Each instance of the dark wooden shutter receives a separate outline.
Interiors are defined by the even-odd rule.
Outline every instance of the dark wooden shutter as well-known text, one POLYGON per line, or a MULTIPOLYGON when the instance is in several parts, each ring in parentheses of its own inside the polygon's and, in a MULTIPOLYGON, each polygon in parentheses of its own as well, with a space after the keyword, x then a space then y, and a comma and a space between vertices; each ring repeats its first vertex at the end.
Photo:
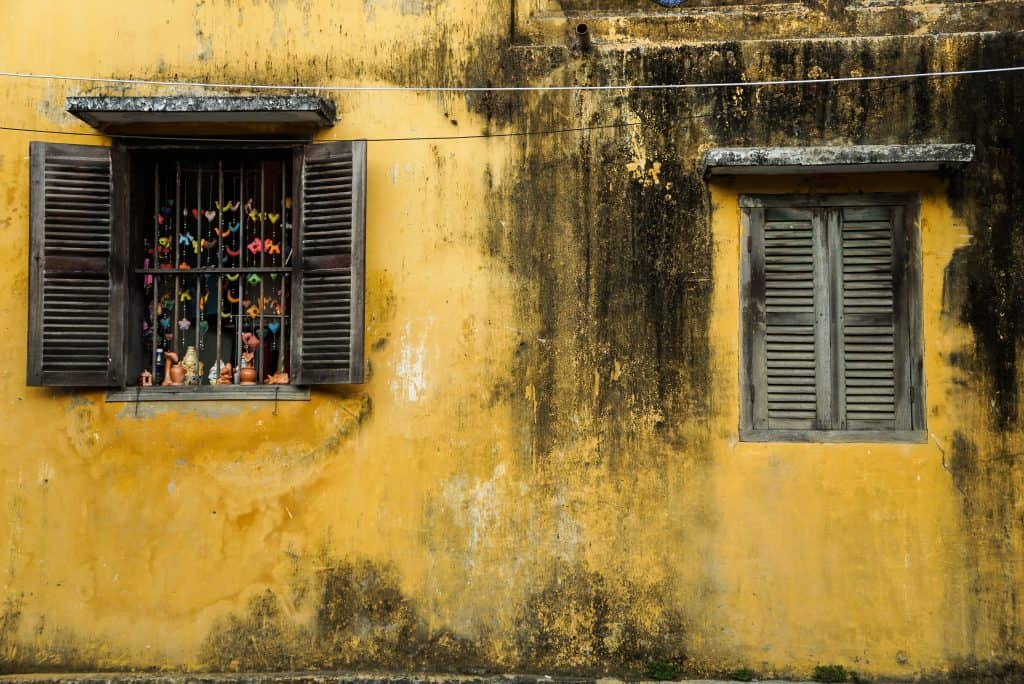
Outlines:
POLYGON ((31 146, 29 329, 27 383, 31 385, 60 386, 117 386, 123 384, 123 280, 118 271, 113 227, 114 189, 110 148, 33 142, 31 146))
POLYGON ((839 300, 837 334, 841 335, 837 395, 839 402, 840 429, 857 430, 906 430, 912 428, 911 408, 912 396, 910 365, 910 344, 907 322, 911 315, 907 308, 906 289, 904 210, 902 206, 872 206, 840 208, 842 230, 841 279, 842 296, 839 300))
POLYGON ((293 286, 293 302, 299 303, 293 328, 292 373, 296 384, 336 384, 363 382, 365 205, 366 141, 338 141, 307 146, 296 154, 298 213, 300 218, 295 250, 296 268, 293 286))
POLYGON ((751 427, 762 430, 815 429, 819 427, 819 413, 828 408, 821 406, 823 398, 818 388, 818 377, 822 372, 822 345, 827 346, 827 340, 821 340, 816 324, 822 305, 820 299, 822 289, 815 284, 822 276, 818 254, 821 250, 821 227, 816 224, 811 209, 770 207, 751 209, 749 213, 750 281, 749 299, 753 306, 747 313, 748 343, 748 373, 751 427))

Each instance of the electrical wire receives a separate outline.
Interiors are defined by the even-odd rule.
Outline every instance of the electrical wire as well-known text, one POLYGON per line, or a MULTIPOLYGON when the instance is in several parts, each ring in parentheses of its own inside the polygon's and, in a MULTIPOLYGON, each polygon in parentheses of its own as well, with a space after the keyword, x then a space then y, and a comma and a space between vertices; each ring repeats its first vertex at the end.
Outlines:
MULTIPOLYGON (((314 142, 312 138, 291 137, 283 139, 261 138, 247 138, 189 137, 154 135, 140 135, 92 132, 67 131, 0 125, 0 131, 22 132, 85 137, 105 137, 114 139, 165 142, 190 142, 211 143, 290 144, 314 142)), ((639 121, 592 126, 574 127, 533 131, 513 131, 509 132, 438 136, 412 136, 363 138, 367 142, 379 143, 398 142, 459 140, 535 136, 608 129, 625 128, 642 125, 639 121)), ((679 123, 709 118, 716 114, 708 113, 688 116, 677 119, 679 123)), ((880 89, 887 90, 903 86, 903 81, 890 81, 882 85, 880 89)))
MULTIPOLYGON (((209 137, 190 137, 94 133, 8 126, 0 125, 0 131, 20 132, 87 137, 106 137, 123 140, 133 140, 167 142, 239 143, 260 144, 293 143, 314 142, 310 138, 264 139, 219 138, 209 137)), ((497 138, 548 135, 606 129, 622 128, 641 125, 641 121, 591 126, 543 130, 537 131, 521 131, 443 136, 420 136, 369 138, 363 138, 367 142, 383 143, 388 142, 435 141, 497 138)), ((686 120, 705 118, 711 115, 696 115, 686 120)))
POLYGON ((798 79, 743 81, 705 83, 639 84, 536 86, 362 86, 217 83, 197 81, 134 79, 0 71, 0 77, 97 83, 115 85, 164 86, 182 88, 208 88, 226 90, 271 90, 301 92, 348 92, 473 93, 516 92, 570 92, 703 89, 802 85, 948 77, 1019 72, 1024 70, 1024 65, 960 70, 798 79))

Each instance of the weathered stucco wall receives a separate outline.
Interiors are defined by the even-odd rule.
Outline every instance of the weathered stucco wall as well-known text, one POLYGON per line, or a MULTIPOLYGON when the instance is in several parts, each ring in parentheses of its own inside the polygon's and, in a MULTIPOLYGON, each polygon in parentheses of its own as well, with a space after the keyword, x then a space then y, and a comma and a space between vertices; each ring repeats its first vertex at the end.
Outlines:
MULTIPOLYGON (((1024 336, 1022 77, 1007 75, 862 84, 673 92, 458 95, 336 93, 340 121, 324 138, 442 136, 618 125, 555 135, 370 143, 368 177, 367 384, 315 392, 308 403, 108 405, 102 392, 65 392, 25 387, 29 140, 108 144, 107 139, 0 131, 0 316, 7 334, 0 336, 0 538, 4 539, 0 664, 9 671, 104 668, 285 669, 361 667, 636 674, 661 661, 704 673, 746 666, 765 673, 806 674, 817 663, 840 663, 864 673, 897 676, 1010 668, 1024 657, 1022 479, 1018 347, 1024 336), (738 444, 738 192, 920 191, 929 442, 919 445, 738 444), (709 145, 967 142, 978 145, 978 161, 961 174, 703 182, 698 157, 709 145)), ((589 55, 552 38, 551 18, 533 24, 524 3, 448 0, 4 3, 3 68, 30 72, 259 83, 471 84, 723 81, 962 69, 1019 63, 1024 36, 1000 32, 1019 25, 1023 3, 985 2, 909 6, 806 2, 796 14, 764 15, 753 32, 710 8, 691 30, 646 20, 602 19, 589 55)), ((0 126, 86 131, 62 111, 68 94, 194 93, 190 88, 124 88, 78 83, 0 79, 0 126)))

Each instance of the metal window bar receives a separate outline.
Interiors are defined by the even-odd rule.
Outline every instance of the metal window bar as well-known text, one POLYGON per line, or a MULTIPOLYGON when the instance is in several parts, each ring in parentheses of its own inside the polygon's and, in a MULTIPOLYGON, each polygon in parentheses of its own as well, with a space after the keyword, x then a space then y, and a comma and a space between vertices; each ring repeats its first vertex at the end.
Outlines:
MULTIPOLYGON (((265 226, 266 206, 265 200, 266 180, 266 162, 260 162, 260 202, 259 225, 260 233, 259 266, 264 267, 265 226)), ((259 325, 256 334, 260 339, 259 352, 256 357, 257 361, 257 375, 258 381, 263 379, 264 374, 263 361, 266 349, 263 343, 264 329, 264 289, 262 276, 259 283, 259 297, 257 303, 259 311, 259 325)))
MULTIPOLYGON (((217 253, 215 266, 219 268, 223 265, 223 243, 225 239, 223 233, 227 231, 224 207, 224 177, 223 160, 218 160, 218 216, 216 237, 217 241, 217 253)), ((223 293, 222 288, 223 277, 219 273, 215 277, 217 285, 217 293, 215 314, 216 330, 216 342, 214 356, 214 362, 218 379, 221 371, 222 357, 221 343, 222 339, 222 323, 221 310, 223 293)))
MULTIPOLYGON (((159 337, 163 334, 160 329, 158 311, 159 277, 152 274, 152 288, 150 322, 151 326, 151 376, 154 383, 159 376, 157 366, 157 352, 159 337)), ((152 244, 153 258, 149 263, 159 270, 160 251, 159 238, 160 229, 159 216, 161 216, 160 183, 160 164, 154 164, 154 202, 156 211, 153 218, 153 240, 152 244)))
MULTIPOLYGON (((180 359, 190 336, 179 325, 189 316, 195 328, 191 337, 202 359, 218 370, 217 361, 224 361, 224 326, 234 323, 236 338, 234 351, 229 357, 237 368, 246 349, 240 337, 247 327, 260 339, 260 346, 254 352, 253 364, 259 385, 271 374, 287 370, 287 349, 289 278, 287 267, 294 225, 287 202, 288 173, 286 160, 280 162, 280 195, 272 177, 277 170, 266 160, 247 169, 240 161, 237 183, 229 183, 223 159, 196 164, 174 159, 174 200, 168 200, 165 185, 171 166, 168 162, 155 162, 153 174, 153 257, 150 263, 134 270, 140 278, 152 277, 150 364, 154 378, 158 377, 157 349, 177 352, 180 359), (210 277, 216 278, 216 345, 207 353, 201 324, 207 309, 201 305, 204 286, 208 296, 214 294, 210 277), (173 306, 162 313, 171 319, 167 333, 162 332, 160 311, 170 292, 161 293, 161 285, 167 288, 173 278, 173 306), (163 231, 175 242, 166 259, 161 253, 160 239, 163 231), (267 227, 268 205, 280 207, 280 231, 275 220, 267 227), (261 249, 246 257, 247 233, 255 240, 257 231, 261 249), (225 197, 232 185, 238 208, 228 214, 225 197), (224 300, 235 285, 238 301, 233 314, 225 315, 232 307, 224 300), (268 321, 278 321, 274 350, 267 347, 270 336, 268 321), (267 256, 266 241, 278 237, 280 252, 267 256), (208 219, 203 202, 210 203, 216 198, 215 220, 208 219), (163 225, 159 222, 165 200, 172 208, 163 225), (246 281, 253 273, 262 275, 258 287, 246 281), (253 219, 241 208, 252 199, 253 219), (237 247, 238 258, 226 254, 233 241, 237 247), (230 233, 231 214, 240 226, 235 233, 230 233), (210 234, 207 248, 203 249, 204 226, 210 234), (204 253, 214 239, 218 244, 209 256, 204 253), (250 314, 245 305, 246 300, 258 309, 250 314), (266 288, 266 276, 271 276, 272 287, 266 288), (225 276, 236 275, 235 281, 227 281, 225 276), (265 310, 273 301, 274 311, 265 310)), ((208 375, 204 372, 197 380, 200 385, 208 375)))

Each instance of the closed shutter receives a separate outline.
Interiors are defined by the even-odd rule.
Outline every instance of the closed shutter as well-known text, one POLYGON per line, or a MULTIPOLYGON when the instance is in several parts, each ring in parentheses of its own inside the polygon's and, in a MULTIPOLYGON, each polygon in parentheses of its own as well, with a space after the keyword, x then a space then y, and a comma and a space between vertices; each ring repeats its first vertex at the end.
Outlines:
POLYGON ((299 224, 296 243, 296 265, 292 301, 299 304, 293 329, 292 368, 296 384, 342 384, 363 382, 365 201, 366 141, 339 141, 306 146, 296 157, 299 224))
POLYGON ((841 335, 841 353, 836 361, 842 366, 838 375, 842 386, 838 388, 840 424, 839 429, 860 430, 875 429, 890 430, 911 428, 907 329, 902 312, 905 308, 904 287, 904 209, 897 206, 841 207, 842 251, 840 260, 842 294, 837 329, 841 335))
POLYGON ((30 205, 29 324, 27 384, 49 386, 117 386, 123 384, 123 280, 116 266, 113 225, 114 191, 110 148, 33 142, 30 147, 31 181, 30 205))
POLYGON ((751 283, 755 300, 763 300, 763 306, 756 306, 752 341, 757 361, 750 374, 752 399, 751 412, 754 426, 760 429, 815 429, 818 425, 819 400, 818 383, 820 356, 816 322, 820 305, 816 283, 824 275, 816 270, 816 254, 820 249, 820 230, 810 209, 769 207, 752 210, 750 235, 751 283))

